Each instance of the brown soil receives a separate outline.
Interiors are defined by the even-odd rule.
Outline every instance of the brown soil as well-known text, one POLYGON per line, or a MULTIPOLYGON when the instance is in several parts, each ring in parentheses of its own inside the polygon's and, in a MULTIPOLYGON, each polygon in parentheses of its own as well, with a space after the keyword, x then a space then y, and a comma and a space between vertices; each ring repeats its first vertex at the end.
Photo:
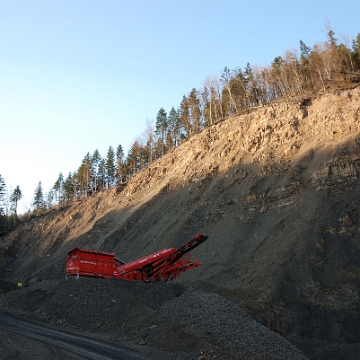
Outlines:
MULTIPOLYGON (((207 300, 208 308, 198 310, 210 318, 216 315, 208 309, 218 306, 229 310, 227 301, 246 310, 257 324, 262 324, 297 346, 311 359, 355 359, 360 349, 359 338, 360 213, 358 209, 360 193, 360 87, 350 90, 334 90, 314 97, 305 104, 282 101, 217 123, 196 135, 131 179, 128 185, 99 193, 67 208, 59 209, 23 224, 15 231, 0 240, 1 289, 6 293, 1 298, 2 307, 20 310, 50 324, 125 338, 132 342, 146 342, 146 346, 182 356, 232 359, 281 358, 264 346, 265 354, 260 349, 231 344, 220 335, 204 317, 203 327, 186 311, 191 289, 198 292, 192 301, 207 300), (137 284, 97 279, 63 280, 66 253, 76 246, 113 252, 124 261, 130 261, 165 247, 178 247, 200 232, 208 234, 210 239, 192 252, 192 259, 202 261, 201 266, 186 273, 168 287, 158 284, 137 284), (70 311, 75 298, 83 305, 74 314, 70 311), (18 291, 10 291, 19 281, 29 286, 18 291), (171 308, 174 313, 177 305, 180 311, 171 317, 164 309, 171 308), (102 310, 95 317, 94 308, 102 310), (88 303, 95 300, 99 301, 93 306, 88 303), (91 321, 80 323, 89 316, 91 321)), ((227 316, 220 312, 225 320, 219 324, 225 329, 227 316)), ((235 336, 228 328, 228 336, 235 336)))

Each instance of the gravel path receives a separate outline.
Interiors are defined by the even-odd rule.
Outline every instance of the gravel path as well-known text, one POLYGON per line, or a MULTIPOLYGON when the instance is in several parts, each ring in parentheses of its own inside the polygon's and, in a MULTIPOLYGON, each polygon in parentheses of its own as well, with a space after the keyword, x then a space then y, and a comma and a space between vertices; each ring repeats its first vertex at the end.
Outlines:
POLYGON ((302 360, 309 359, 284 338, 252 319, 241 307, 217 294, 211 293, 207 293, 190 289, 185 292, 180 296, 172 300, 167 302, 161 307, 160 312, 164 315, 168 316, 180 324, 189 326, 195 330, 199 330, 210 333, 214 337, 218 339, 223 345, 233 350, 244 350, 250 352, 268 354, 277 359, 286 360, 302 360))

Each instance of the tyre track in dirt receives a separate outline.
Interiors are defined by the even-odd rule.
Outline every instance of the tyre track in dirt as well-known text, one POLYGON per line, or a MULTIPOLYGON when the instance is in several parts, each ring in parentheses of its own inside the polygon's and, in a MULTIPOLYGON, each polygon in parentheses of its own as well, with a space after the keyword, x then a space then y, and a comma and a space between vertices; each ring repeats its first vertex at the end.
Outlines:
MULTIPOLYGON (((51 327, 21 319, 7 313, 0 312, 0 331, 2 334, 1 358, 6 359, 16 358, 17 359, 28 359, 28 356, 32 351, 29 346, 39 347, 39 344, 47 349, 49 357, 57 359, 63 358, 70 359, 108 360, 112 359, 125 360, 150 360, 161 359, 166 360, 160 354, 154 355, 141 353, 132 349, 120 346, 116 344, 88 337, 62 330, 51 328, 51 327), (23 343, 23 337, 32 341, 25 341, 26 345, 23 349, 17 349, 15 353, 10 349, 7 349, 6 342, 4 338, 6 333, 12 341, 23 343)), ((170 360, 167 354, 166 359, 170 360)))

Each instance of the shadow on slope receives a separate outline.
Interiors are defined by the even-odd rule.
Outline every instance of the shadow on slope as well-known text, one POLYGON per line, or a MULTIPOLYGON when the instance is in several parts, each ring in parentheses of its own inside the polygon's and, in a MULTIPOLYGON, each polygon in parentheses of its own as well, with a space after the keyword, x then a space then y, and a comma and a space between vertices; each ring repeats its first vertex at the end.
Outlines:
MULTIPOLYGON (((360 153, 358 140, 336 148, 315 152, 311 151, 294 163, 268 163, 270 170, 264 176, 263 168, 255 164, 237 163, 224 174, 214 171, 196 176, 184 187, 173 187, 170 180, 161 184, 161 189, 141 205, 131 210, 130 205, 115 208, 91 222, 88 231, 82 233, 75 239, 68 236, 66 227, 59 230, 63 237, 54 237, 52 253, 48 256, 41 253, 41 231, 36 232, 40 237, 34 244, 29 240, 24 244, 25 232, 33 229, 22 229, 13 239, 19 241, 18 249, 21 255, 10 260, 5 267, 26 269, 28 279, 51 279, 64 277, 66 252, 73 246, 95 244, 93 248, 113 252, 125 261, 130 261, 165 247, 178 247, 201 231, 210 236, 208 241, 192 252, 192 259, 202 261, 203 265, 183 275, 178 281, 186 286, 202 286, 203 282, 210 284, 217 291, 240 304, 270 328, 295 342, 307 341, 338 345, 357 344, 357 335, 360 331, 358 278, 360 274, 359 259, 359 195, 360 153), (35 254, 33 258, 26 259, 27 254, 35 254)), ((132 197, 134 202, 141 202, 148 192, 145 183, 132 197)), ((112 198, 113 203, 127 196, 122 193, 112 198)), ((324 348, 318 358, 331 358, 324 348)))

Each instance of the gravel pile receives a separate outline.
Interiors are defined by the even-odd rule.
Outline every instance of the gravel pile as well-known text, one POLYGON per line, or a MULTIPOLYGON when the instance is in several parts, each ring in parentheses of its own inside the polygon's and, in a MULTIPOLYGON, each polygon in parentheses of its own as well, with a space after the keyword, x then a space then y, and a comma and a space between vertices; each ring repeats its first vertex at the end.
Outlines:
POLYGON ((78 280, 74 278, 60 281, 42 281, 17 291, 12 291, 0 295, 0 308, 16 309, 39 321, 89 334, 111 334, 110 341, 120 340, 142 345, 174 355, 180 359, 232 360, 237 359, 265 360, 282 359, 303 360, 307 359, 300 351, 282 337, 255 321, 239 306, 214 293, 191 289, 186 290, 181 285, 170 283, 151 284, 109 279, 100 279, 83 277, 78 280))
POLYGON ((175 321, 183 325, 187 325, 196 330, 209 333, 215 338, 219 340, 223 345, 233 350, 243 350, 254 353, 263 353, 271 355, 274 359, 289 360, 304 360, 308 358, 302 354, 299 350, 279 335, 260 324, 250 317, 241 307, 217 294, 213 293, 206 293, 201 291, 189 289, 180 296, 162 305, 159 313, 170 317, 175 321))

